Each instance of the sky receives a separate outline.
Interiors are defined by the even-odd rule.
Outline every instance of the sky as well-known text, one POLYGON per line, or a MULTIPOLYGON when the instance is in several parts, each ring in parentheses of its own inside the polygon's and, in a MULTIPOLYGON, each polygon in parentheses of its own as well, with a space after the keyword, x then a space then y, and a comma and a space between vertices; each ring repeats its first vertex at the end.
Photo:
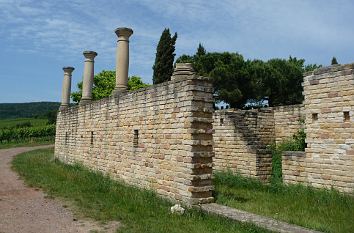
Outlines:
POLYGON ((84 59, 82 52, 86 50, 94 50, 99 54, 95 59, 95 73, 105 70, 115 70, 115 54, 117 37, 113 31, 118 27, 130 27, 135 31, 130 40, 130 62, 129 75, 141 76, 144 82, 152 83, 152 66, 154 62, 157 44, 164 28, 169 28, 172 33, 177 32, 178 36, 176 44, 176 58, 183 54, 194 54, 199 43, 203 44, 207 51, 214 52, 228 51, 241 53, 245 59, 256 59, 287 58, 291 55, 300 58, 304 58, 307 64, 314 63, 328 66, 334 55, 341 64, 354 63, 354 0, 220 0, 216 1, 196 0, 78 0, 0 0, 0 103, 30 102, 37 101, 60 101, 64 66, 73 66, 72 92, 76 90, 76 84, 82 79, 84 59))

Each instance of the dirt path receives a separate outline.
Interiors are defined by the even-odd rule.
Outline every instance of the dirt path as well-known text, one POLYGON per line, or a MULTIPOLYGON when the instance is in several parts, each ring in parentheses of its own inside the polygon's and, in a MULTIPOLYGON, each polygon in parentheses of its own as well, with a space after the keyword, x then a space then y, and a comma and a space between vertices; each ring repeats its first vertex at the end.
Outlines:
POLYGON ((77 219, 69 209, 63 207, 63 204, 56 200, 46 198, 44 193, 39 190, 25 186, 24 183, 15 172, 11 170, 11 161, 14 156, 21 153, 35 149, 52 147, 50 146, 40 146, 36 147, 24 147, 0 150, 0 233, 55 233, 68 232, 72 233, 77 232, 83 233, 90 232, 115 232, 119 226, 119 222, 112 222, 105 225, 101 225, 95 221, 84 219, 77 219))

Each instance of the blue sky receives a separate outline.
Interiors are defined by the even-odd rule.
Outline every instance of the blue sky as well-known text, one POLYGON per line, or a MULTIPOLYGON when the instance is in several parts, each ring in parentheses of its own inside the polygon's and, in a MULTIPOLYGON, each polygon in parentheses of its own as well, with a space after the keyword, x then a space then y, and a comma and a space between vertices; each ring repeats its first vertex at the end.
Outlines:
POLYGON ((247 59, 286 58, 290 55, 305 59, 307 63, 329 65, 332 56, 336 56, 339 63, 354 63, 354 1, 336 0, 261 0, 257 1, 233 0, 204 1, 200 0, 177 0, 173 1, 163 0, 63 0, 59 1, 49 0, 0 0, 0 102, 60 101, 63 66, 75 66, 72 85, 74 90, 82 77, 84 57, 81 53, 85 50, 93 50, 97 52, 95 67, 95 74, 102 70, 114 70, 116 41, 115 28, 124 26, 133 28, 134 33, 130 41, 130 67, 129 74, 141 76, 145 82, 152 82, 152 67, 159 38, 164 28, 169 28, 173 32, 177 32, 176 57, 185 53, 193 55, 200 41, 208 51, 222 51, 239 52, 247 59))

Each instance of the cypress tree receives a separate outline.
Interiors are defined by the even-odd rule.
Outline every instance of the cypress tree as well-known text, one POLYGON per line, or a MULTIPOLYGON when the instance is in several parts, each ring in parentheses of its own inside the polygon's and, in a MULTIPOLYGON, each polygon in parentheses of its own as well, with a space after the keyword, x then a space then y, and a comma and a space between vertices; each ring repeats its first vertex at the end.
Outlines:
POLYGON ((196 54, 196 56, 200 57, 201 56, 205 55, 206 54, 206 50, 205 49, 201 43, 199 43, 196 54))
POLYGON ((175 55, 174 53, 175 49, 175 45, 177 37, 177 33, 176 32, 172 38, 168 28, 165 28, 161 35, 160 40, 157 47, 155 62, 153 66, 153 83, 156 84, 161 83, 167 81, 169 81, 173 72, 173 63, 175 55))
POLYGON ((336 57, 333 57, 331 62, 331 66, 332 65, 338 64, 336 57))

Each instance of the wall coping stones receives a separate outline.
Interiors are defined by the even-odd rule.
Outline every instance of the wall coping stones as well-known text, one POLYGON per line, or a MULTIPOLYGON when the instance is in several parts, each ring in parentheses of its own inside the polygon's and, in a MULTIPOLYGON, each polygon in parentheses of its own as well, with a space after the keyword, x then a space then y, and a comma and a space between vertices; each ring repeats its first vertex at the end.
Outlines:
POLYGON ((284 151, 282 154, 282 156, 291 156, 304 157, 306 156, 306 152, 304 151, 284 151))
POLYGON ((315 75, 320 75, 322 74, 338 72, 338 71, 353 70, 354 68, 354 63, 350 63, 350 64, 339 65, 339 64, 319 68, 313 71, 306 72, 304 73, 304 77, 315 75))
MULTIPOLYGON (((189 76, 179 77, 176 79, 158 84, 138 89, 138 90, 116 93, 113 95, 97 100, 91 101, 84 105, 81 105, 77 104, 63 109, 59 109, 59 111, 64 112, 69 112, 74 111, 80 107, 85 107, 97 105, 101 105, 110 102, 111 99, 116 99, 116 101, 126 96, 133 95, 139 95, 139 94, 143 95, 150 94, 150 91, 152 91, 161 87, 170 85, 171 84, 175 84, 189 80, 193 81, 196 80, 205 81, 211 83, 212 83, 212 78, 202 76, 192 75, 194 76, 189 76)), ((204 91, 210 93, 214 90, 211 89, 210 90, 206 90, 204 91)))

